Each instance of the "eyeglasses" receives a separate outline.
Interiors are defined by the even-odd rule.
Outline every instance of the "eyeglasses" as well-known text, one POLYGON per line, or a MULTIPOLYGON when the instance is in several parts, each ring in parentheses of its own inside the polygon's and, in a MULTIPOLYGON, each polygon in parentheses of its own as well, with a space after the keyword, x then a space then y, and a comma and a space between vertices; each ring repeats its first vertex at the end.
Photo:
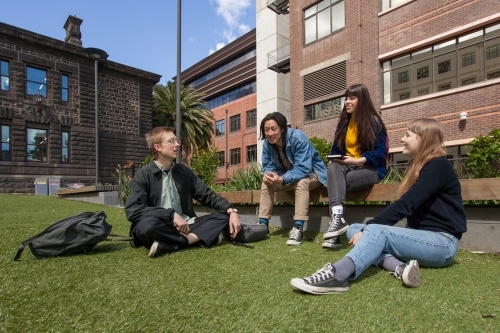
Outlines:
POLYGON ((174 143, 178 143, 179 145, 181 144, 181 140, 176 139, 172 138, 172 139, 162 142, 163 143, 168 143, 173 146, 174 145, 176 144, 174 143))

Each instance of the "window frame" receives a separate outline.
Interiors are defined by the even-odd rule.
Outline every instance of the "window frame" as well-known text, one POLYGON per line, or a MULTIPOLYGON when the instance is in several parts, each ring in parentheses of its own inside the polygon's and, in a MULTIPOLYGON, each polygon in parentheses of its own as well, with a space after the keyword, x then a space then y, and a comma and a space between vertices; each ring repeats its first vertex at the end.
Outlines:
POLYGON ((224 167, 225 165, 225 151, 218 151, 218 167, 224 167))
POLYGON ((12 159, 12 126, 7 124, 4 124, 0 123, 0 161, 11 161, 12 159), (3 150, 4 144, 7 144, 9 149, 8 150, 8 159, 4 159, 3 156, 4 148, 3 150), (7 141, 3 141, 4 137, 4 127, 7 127, 9 132, 8 134, 7 141))
POLYGON ((45 86, 45 95, 41 93, 40 92, 40 97, 45 100, 48 96, 49 91, 48 86, 48 69, 41 67, 33 66, 35 65, 26 64, 25 67, 25 92, 26 96, 37 96, 41 89, 39 87, 37 93, 33 94, 32 94, 28 91, 30 91, 29 86, 28 88, 29 83, 35 83, 38 85, 45 86), (46 72, 45 73, 45 82, 39 82, 31 80, 28 77, 29 73, 29 69, 46 72))
POLYGON ((217 137, 224 136, 225 134, 226 129, 225 128, 225 119, 222 119, 215 122, 215 137, 217 137), (222 131, 219 129, 222 128, 222 131))
POLYGON ((323 39, 345 29, 346 24, 345 19, 346 7, 345 9, 346 4, 344 0, 325 0, 314 3, 316 4, 308 7, 303 10, 302 18, 303 24, 303 46, 309 45, 315 42, 323 39), (318 36, 319 31, 318 24, 318 16, 325 12, 328 11, 329 26, 330 32, 319 37, 318 36), (334 7, 342 3, 343 9, 343 25, 340 27, 334 27, 334 22, 338 22, 333 18, 337 18, 334 14, 334 7), (310 40, 306 39, 308 35, 307 33, 310 25, 307 21, 314 19, 314 26, 315 38, 310 40), (329 5, 324 5, 325 1, 329 1, 329 5))
POLYGON ((65 131, 61 131, 61 163, 65 164, 69 164, 71 160, 70 159, 70 148, 71 140, 70 133, 71 132, 63 130, 65 131), (64 156, 64 152, 66 148, 67 154, 67 159, 65 162, 63 158, 64 156), (67 134, 67 143, 65 146, 64 141, 64 134, 67 134))
POLYGON ((258 110, 254 109, 246 112, 246 129, 253 128, 257 126, 257 111, 258 110))
POLYGON ((241 130, 241 118, 240 114, 238 114, 230 117, 230 129, 229 133, 233 133, 237 132, 241 130))
POLYGON ((69 103, 70 101, 70 79, 70 75, 67 73, 61 73, 60 78, 61 85, 60 88, 60 93, 61 102, 64 103, 69 103), (63 78, 66 77, 67 79, 67 87, 64 87, 64 82, 63 78), (64 100, 63 95, 64 97, 64 91, 66 91, 67 95, 67 100, 64 100))
POLYGON ((10 61, 5 59, 0 59, 0 91, 7 92, 11 91, 10 90, 10 61), (7 78, 7 89, 3 89, 3 83, 2 85, 3 78, 7 78), (7 72, 6 74, 2 72, 2 65, 4 62, 7 66, 7 72))
POLYGON ((236 165, 240 165, 241 163, 241 148, 233 148, 235 149, 230 149, 230 164, 231 166, 236 165), (235 159, 237 158, 237 163, 235 163, 235 159))
POLYGON ((254 145, 250 145, 246 147, 246 163, 250 163, 257 162, 257 146, 255 143, 254 145), (254 157, 254 159, 251 158, 254 157))
MULTIPOLYGON (((48 156, 49 150, 49 130, 47 129, 38 128, 34 127, 26 127, 26 162, 31 162, 48 163, 49 161, 49 154, 48 156), (40 131, 44 131, 46 136, 45 141, 46 139, 45 148, 45 156, 40 160, 33 160, 35 159, 30 160, 29 158, 30 154, 31 156, 29 148, 31 146, 36 146, 36 144, 33 144, 29 142, 30 129, 31 130, 40 131), (45 158, 45 161, 42 159, 45 158)), ((36 135, 37 134, 35 134, 34 139, 36 135)))

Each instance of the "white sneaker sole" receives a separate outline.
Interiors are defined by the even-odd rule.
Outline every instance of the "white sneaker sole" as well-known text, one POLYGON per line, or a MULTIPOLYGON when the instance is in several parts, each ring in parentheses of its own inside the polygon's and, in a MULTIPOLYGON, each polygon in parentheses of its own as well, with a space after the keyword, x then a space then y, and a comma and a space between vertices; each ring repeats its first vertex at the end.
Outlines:
POLYGON ((419 265, 417 260, 411 260, 407 265, 404 270, 402 276, 402 280, 404 285, 411 288, 418 287, 420 284, 420 272, 419 265))
POLYGON ((324 248, 332 249, 341 247, 341 244, 332 243, 328 242, 323 242, 322 245, 323 249, 324 248))
POLYGON ((295 240, 289 240, 291 239, 287 240, 286 245, 299 245, 303 243, 303 241, 300 242, 295 240))
POLYGON ((159 243, 156 241, 155 241, 150 248, 150 250, 148 255, 151 259, 152 258, 156 255, 156 253, 158 246, 159 243))
POLYGON ((293 278, 290 283, 293 287, 300 290, 308 293, 320 295, 327 294, 341 293, 349 290, 349 287, 318 287, 312 286, 304 282, 303 279, 297 278, 293 278))
POLYGON ((349 226, 347 225, 342 228, 338 230, 330 232, 328 232, 323 235, 323 239, 328 239, 332 238, 336 236, 338 236, 346 232, 349 226))

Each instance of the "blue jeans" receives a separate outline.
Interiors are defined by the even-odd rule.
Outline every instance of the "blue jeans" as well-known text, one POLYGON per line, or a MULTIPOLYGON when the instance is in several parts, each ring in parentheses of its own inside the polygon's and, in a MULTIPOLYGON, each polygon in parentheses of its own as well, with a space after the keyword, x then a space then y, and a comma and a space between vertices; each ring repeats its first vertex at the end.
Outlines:
POLYGON ((424 267, 432 267, 437 268, 446 266, 450 264, 454 258, 458 249, 459 241, 456 237, 447 233, 413 229, 398 227, 376 224, 352 224, 347 231, 347 236, 349 240, 364 227, 361 237, 354 248, 345 255, 354 261, 356 269, 355 274, 348 279, 351 281, 355 279, 372 264, 377 266, 381 261, 390 256, 392 256, 404 262, 411 260, 418 260, 419 264, 424 267))

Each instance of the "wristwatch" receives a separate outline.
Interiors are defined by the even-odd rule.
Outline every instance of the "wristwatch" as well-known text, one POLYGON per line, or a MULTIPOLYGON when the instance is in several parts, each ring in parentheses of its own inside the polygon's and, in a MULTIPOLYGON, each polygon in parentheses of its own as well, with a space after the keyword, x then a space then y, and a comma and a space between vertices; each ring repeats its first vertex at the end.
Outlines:
POLYGON ((230 208, 230 210, 228 210, 228 214, 230 215, 232 213, 237 213, 238 212, 237 209, 233 208, 230 208))

